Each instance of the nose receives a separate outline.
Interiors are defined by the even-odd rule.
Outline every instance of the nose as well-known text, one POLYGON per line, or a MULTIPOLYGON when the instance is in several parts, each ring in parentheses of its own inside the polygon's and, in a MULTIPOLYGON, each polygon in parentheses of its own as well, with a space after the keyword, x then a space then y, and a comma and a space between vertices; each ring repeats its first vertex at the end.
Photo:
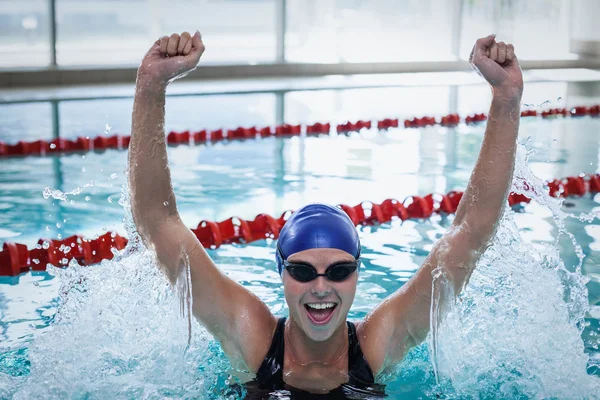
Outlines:
POLYGON ((328 281, 325 277, 321 276, 315 280, 313 285, 311 289, 311 293, 316 296, 320 297, 324 297, 330 294, 331 290, 331 287, 328 281))

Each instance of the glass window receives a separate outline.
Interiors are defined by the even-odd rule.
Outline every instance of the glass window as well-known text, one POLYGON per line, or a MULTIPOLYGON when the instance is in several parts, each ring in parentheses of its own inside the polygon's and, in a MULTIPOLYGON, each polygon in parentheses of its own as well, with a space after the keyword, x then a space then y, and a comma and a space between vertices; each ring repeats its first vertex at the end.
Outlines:
POLYGON ((286 55, 288 61, 301 62, 333 63, 340 62, 373 62, 449 60, 453 58, 451 50, 453 5, 454 1, 446 0, 408 0, 401 2, 394 0, 367 1, 363 0, 287 0, 286 55))
POLYGON ((202 34, 206 49, 203 59, 203 63, 225 63, 230 62, 241 63, 274 62, 276 53, 276 2, 281 0, 175 0, 161 0, 161 15, 166 17, 162 17, 160 27, 165 34, 187 30, 192 32, 198 29, 202 34), (176 16, 171 17, 172 10, 176 10, 176 16))
POLYGON ((46 66, 50 64, 50 37, 49 6, 47 0, 0 0, 0 67, 21 67, 46 66))
POLYGON ((597 45, 600 41, 600 29, 596 26, 600 17, 600 2, 591 2, 588 0, 573 0, 571 7, 570 25, 571 29, 570 46, 570 50, 575 53, 600 56, 600 46, 597 45))
POLYGON ((197 28, 202 32, 207 49, 202 61, 206 63, 223 63, 227 62, 248 63, 271 61, 275 60, 275 0, 118 0, 57 0, 57 64, 67 65, 138 64, 150 45, 161 36, 186 31, 194 32, 197 28))
POLYGON ((498 40, 513 43, 515 47, 515 52, 520 59, 562 59, 575 57, 569 51, 569 22, 570 6, 568 0, 507 0, 503 1, 463 0, 461 44, 460 54, 462 59, 468 59, 476 39, 494 33, 498 35, 498 40))

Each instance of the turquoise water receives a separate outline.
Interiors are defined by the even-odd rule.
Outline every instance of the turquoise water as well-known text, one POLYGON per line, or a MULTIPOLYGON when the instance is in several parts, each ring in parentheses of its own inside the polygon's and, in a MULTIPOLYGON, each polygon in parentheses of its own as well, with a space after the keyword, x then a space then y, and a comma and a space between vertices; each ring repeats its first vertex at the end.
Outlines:
MULTIPOLYGON (((199 325, 193 323, 192 336, 188 337, 186 313, 147 254, 129 254, 122 260, 91 267, 27 274, 14 278, 0 278, 0 398, 105 398, 224 397, 231 372, 221 351, 199 325)), ((391 397, 505 397, 594 397, 600 358, 597 336, 600 328, 600 222, 568 218, 564 223, 584 251, 581 273, 588 278, 589 305, 581 336, 576 321, 563 318, 565 302, 549 293, 561 293, 560 261, 545 253, 545 245, 556 245, 567 270, 574 271, 579 263, 572 240, 559 232, 548 207, 534 203, 512 216, 515 227, 507 220, 505 235, 520 233, 520 239, 499 240, 493 251, 504 254, 505 268, 516 282, 511 297, 500 291, 487 294, 484 302, 500 304, 492 312, 475 291, 490 277, 506 284, 506 277, 492 275, 499 262, 482 265, 462 301, 478 312, 459 314, 462 325, 439 326, 437 371, 442 375, 436 380, 428 343, 411 352, 397 373, 385 378, 391 397), (512 248, 514 257, 540 250, 544 260, 514 259, 502 251, 512 248), (520 311, 543 319, 509 320, 506 316, 520 311), (565 389, 559 384, 562 378, 577 389, 565 389), (470 381, 463 375, 468 372, 480 380, 470 381), (500 345, 507 351, 494 359, 500 345), (523 348, 515 343, 522 332, 523 348), (516 365, 519 355, 528 366, 516 365)), ((249 219, 262 212, 277 215, 312 201, 354 205, 366 200, 373 202, 465 188, 482 139, 484 126, 460 126, 456 129, 435 127, 418 130, 365 131, 348 135, 313 138, 271 139, 169 149, 171 169, 180 212, 187 225, 194 228, 201 219, 221 220, 234 216, 249 219)), ((125 181, 126 152, 111 151, 55 157, 0 160, 0 239, 33 245, 39 237, 64 237, 77 233, 91 237, 109 230, 125 234, 125 210, 119 202, 125 181), (43 196, 46 187, 66 193, 66 201, 43 196)), ((350 318, 359 319, 411 277, 453 218, 436 216, 428 220, 359 228, 365 264, 350 318)), ((546 121, 523 120, 519 140, 530 150, 528 168, 542 180, 599 171, 600 120, 589 118, 546 121)), ((388 89, 342 92, 290 93, 285 119, 303 121, 378 118, 406 113, 439 115, 448 112, 445 88, 427 88, 424 102, 414 91, 414 109, 387 104, 388 89), (379 107, 360 109, 355 105, 361 100, 380 98, 379 107), (346 104, 342 107, 325 106, 329 100, 346 104)), ((274 98, 267 94, 170 100, 169 129, 274 124, 274 98), (190 117, 188 110, 201 109, 205 120, 190 117), (223 103, 232 105, 224 115, 215 116, 223 103)), ((262 298, 276 315, 287 315, 279 278, 274 269, 274 244, 261 241, 246 245, 225 246, 209 252, 221 269, 262 298)), ((61 106, 61 134, 67 137, 126 131, 130 100, 98 100, 94 102, 71 102, 61 106)), ((11 141, 21 129, 20 137, 38 138, 47 133, 43 104, 0 106, 0 114, 13 116, 27 107, 38 108, 37 122, 22 118, 2 130, 0 140, 11 141)), ((568 213, 600 212, 600 195, 567 199, 561 208, 568 213)), ((473 102, 467 96, 458 108, 466 109, 473 102)))

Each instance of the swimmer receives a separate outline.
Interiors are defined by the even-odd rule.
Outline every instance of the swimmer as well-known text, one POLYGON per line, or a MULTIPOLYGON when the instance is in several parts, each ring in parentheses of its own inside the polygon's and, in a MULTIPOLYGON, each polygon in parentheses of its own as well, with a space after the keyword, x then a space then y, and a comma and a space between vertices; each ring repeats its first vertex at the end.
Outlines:
POLYGON ((514 169, 523 82, 522 73, 512 45, 496 41, 494 34, 477 40, 470 57, 470 63, 490 85, 493 94, 487 126, 479 156, 451 226, 433 248, 421 267, 410 280, 373 309, 364 320, 355 324, 347 321, 347 316, 354 299, 361 268, 360 243, 356 228, 346 214, 336 207, 323 204, 308 204, 295 212, 281 230, 276 249, 276 265, 282 281, 289 317, 277 319, 259 298, 221 272, 192 232, 184 225, 178 212, 170 176, 165 139, 165 93, 168 83, 195 69, 205 49, 200 33, 182 33, 160 38, 152 45, 138 69, 132 120, 132 135, 129 150, 129 180, 134 221, 145 245, 155 251, 158 262, 171 281, 175 282, 186 264, 190 267, 194 315, 219 342, 234 367, 256 376, 249 384, 265 390, 293 389, 310 395, 341 392, 348 393, 348 389, 377 392, 376 377, 397 365, 410 349, 422 342, 429 331, 433 270, 442 267, 458 294, 466 284, 478 260, 494 235, 505 207, 514 169))

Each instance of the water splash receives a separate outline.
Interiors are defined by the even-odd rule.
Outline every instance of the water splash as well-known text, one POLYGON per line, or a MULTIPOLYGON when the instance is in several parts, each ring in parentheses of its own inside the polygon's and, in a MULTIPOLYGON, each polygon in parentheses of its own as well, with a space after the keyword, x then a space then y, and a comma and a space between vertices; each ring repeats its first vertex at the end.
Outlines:
POLYGON ((584 326, 584 318, 589 308, 586 284, 589 279, 580 274, 583 257, 582 249, 565 227, 565 219, 574 216, 561 211, 562 200, 549 197, 545 183, 533 175, 527 166, 528 152, 519 145, 512 191, 524 194, 551 210, 560 235, 565 234, 572 240, 579 262, 573 266, 565 266, 555 245, 531 245, 521 238, 511 210, 507 209, 490 247, 483 255, 467 286, 455 302, 451 290, 452 286, 438 268, 432 295, 432 331, 430 339, 434 369, 439 386, 457 395, 475 398, 590 398, 600 393, 600 381, 586 373, 589 360, 584 351, 584 344, 581 336, 584 326))
POLYGON ((82 193, 84 189, 90 187, 94 187, 97 182, 95 180, 78 187, 73 190, 69 192, 63 192, 58 189, 53 189, 49 187, 46 187, 43 192, 43 197, 46 199, 52 198, 58 200, 65 201, 65 202, 69 200, 68 196, 71 195, 76 196, 82 193))
POLYGON ((125 251, 115 253, 113 260, 92 266, 80 266, 73 260, 67 269, 49 267, 48 272, 60 278, 59 306, 52 325, 32 343, 29 349, 30 375, 3 387, 13 387, 14 392, 0 393, 14 399, 47 398, 140 398, 144 399, 173 398, 237 398, 239 393, 223 391, 231 366, 220 348, 202 326, 192 317, 189 268, 184 268, 174 290, 157 264, 154 253, 144 247, 136 231, 130 211, 128 193, 125 185, 119 202, 125 209, 124 225, 130 239, 125 251))

